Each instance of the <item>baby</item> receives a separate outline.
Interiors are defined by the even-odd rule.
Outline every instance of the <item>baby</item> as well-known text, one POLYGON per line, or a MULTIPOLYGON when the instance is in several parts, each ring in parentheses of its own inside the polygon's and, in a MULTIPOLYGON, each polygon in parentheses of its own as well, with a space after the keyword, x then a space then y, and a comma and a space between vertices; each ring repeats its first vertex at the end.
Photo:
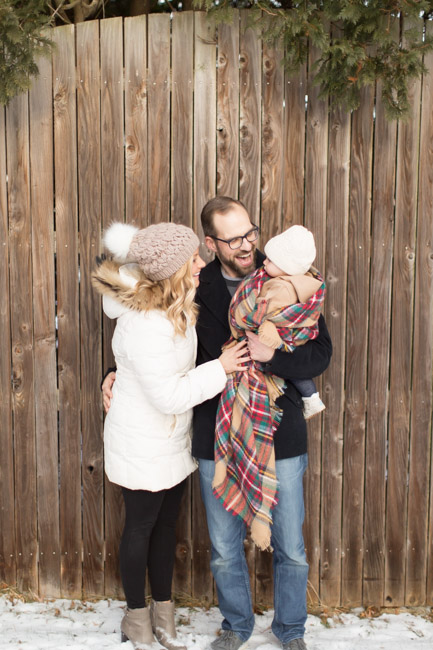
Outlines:
MULTIPOLYGON (((266 314, 298 303, 300 315, 302 314, 302 305, 308 302, 320 289, 322 282, 318 277, 318 272, 311 268, 316 256, 316 250, 313 234, 303 226, 295 225, 269 240, 264 249, 266 256, 263 266, 270 279, 265 281, 257 298, 257 303, 266 302, 264 306, 266 314)), ((304 406, 304 418, 308 419, 324 410, 325 406, 322 401, 312 379, 299 380, 291 379, 291 383, 296 387, 302 397, 304 406)), ((258 331, 259 337, 266 344, 275 349, 293 350, 293 346, 288 345, 279 334, 283 331, 269 320, 264 317, 258 331)), ((302 320, 301 328, 317 328, 317 321, 320 313, 323 297, 317 301, 317 309, 312 311, 307 319, 302 320)), ((293 341, 293 345, 300 345, 313 336, 293 341)), ((292 322, 291 327, 297 328, 296 322, 292 322)))

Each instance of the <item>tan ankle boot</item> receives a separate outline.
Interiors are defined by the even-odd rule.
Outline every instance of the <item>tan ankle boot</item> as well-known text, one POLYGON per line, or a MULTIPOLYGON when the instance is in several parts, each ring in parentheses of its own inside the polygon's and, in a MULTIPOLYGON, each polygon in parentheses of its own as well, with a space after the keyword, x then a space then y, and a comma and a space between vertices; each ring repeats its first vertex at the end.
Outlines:
POLYGON ((176 636, 174 611, 174 604, 172 601, 168 602, 161 602, 152 600, 150 608, 151 621, 154 634, 160 644, 169 650, 187 650, 186 646, 177 640, 176 636))
POLYGON ((121 642, 131 641, 135 650, 149 650, 151 646, 155 641, 152 631, 152 626, 150 618, 150 612, 148 607, 136 609, 127 609, 121 623, 121 642))

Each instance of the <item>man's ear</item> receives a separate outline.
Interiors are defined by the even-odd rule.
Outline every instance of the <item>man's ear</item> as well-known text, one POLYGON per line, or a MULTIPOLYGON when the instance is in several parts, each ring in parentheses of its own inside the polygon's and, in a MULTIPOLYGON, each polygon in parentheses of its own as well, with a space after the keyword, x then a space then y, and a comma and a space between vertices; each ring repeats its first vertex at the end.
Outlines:
POLYGON ((206 236, 205 239, 205 243, 207 247, 211 252, 216 253, 217 251, 216 245, 214 240, 212 237, 208 236, 206 236))

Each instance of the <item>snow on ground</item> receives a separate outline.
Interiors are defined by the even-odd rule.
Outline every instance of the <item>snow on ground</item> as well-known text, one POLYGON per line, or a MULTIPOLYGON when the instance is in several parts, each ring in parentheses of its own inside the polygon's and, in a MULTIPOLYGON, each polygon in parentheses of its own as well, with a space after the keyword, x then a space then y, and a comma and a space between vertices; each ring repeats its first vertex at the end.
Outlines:
MULTIPOLYGON (((76 650, 132 650, 131 642, 120 644, 120 623, 123 613, 124 602, 106 600, 95 602, 60 600, 27 603, 2 596, 0 600, 0 650, 62 650, 72 648, 76 650)), ((332 618, 327 618, 309 615, 307 623, 305 640, 309 650, 420 650, 433 648, 433 619, 431 610, 425 610, 427 617, 416 616, 406 611, 397 614, 385 613, 375 619, 359 616, 361 609, 351 613, 340 613, 332 618)), ((178 637, 190 650, 206 650, 220 627, 221 616, 217 608, 205 609, 181 607, 177 609, 178 637)), ((255 631, 248 643, 248 650, 274 650, 280 646, 270 630, 273 612, 269 611, 257 616, 255 631)))

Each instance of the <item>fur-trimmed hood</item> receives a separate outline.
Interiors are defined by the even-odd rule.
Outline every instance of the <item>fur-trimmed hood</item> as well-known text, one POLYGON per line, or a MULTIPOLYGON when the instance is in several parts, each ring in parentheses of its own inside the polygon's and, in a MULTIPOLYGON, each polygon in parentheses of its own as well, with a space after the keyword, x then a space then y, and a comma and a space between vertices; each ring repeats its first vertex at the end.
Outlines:
POLYGON ((146 281, 145 277, 136 263, 123 264, 110 260, 104 260, 92 274, 92 283, 94 287, 104 298, 104 312, 111 318, 117 318, 127 311, 147 311, 162 308, 162 289, 159 284, 146 281))

